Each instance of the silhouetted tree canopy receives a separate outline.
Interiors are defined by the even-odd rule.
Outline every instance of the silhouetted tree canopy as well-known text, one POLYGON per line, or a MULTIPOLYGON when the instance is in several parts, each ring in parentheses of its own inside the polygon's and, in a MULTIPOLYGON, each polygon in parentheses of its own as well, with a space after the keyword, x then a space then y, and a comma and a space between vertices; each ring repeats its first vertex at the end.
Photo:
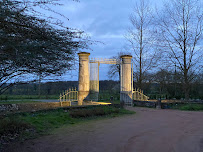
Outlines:
POLYGON ((17 82, 20 75, 29 74, 34 74, 38 75, 45 76, 52 74, 61 74, 67 70, 71 68, 75 54, 77 53, 79 49, 88 48, 88 40, 83 37, 83 32, 69 28, 65 27, 59 20, 51 18, 46 18, 46 16, 40 16, 40 12, 35 11, 34 7, 38 6, 39 7, 51 11, 48 6, 51 5, 59 5, 56 0, 34 0, 36 1, 29 0, 25 1, 21 0, 4 0, 0 2, 0 93, 10 86, 4 85, 12 79, 11 85, 17 82))

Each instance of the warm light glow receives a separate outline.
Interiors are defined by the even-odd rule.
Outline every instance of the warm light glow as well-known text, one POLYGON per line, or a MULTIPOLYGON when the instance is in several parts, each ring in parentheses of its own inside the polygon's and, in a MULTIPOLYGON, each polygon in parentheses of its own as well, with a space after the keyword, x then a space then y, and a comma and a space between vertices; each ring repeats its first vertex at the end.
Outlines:
POLYGON ((112 103, 100 102, 92 102, 93 104, 104 105, 108 105, 112 103))

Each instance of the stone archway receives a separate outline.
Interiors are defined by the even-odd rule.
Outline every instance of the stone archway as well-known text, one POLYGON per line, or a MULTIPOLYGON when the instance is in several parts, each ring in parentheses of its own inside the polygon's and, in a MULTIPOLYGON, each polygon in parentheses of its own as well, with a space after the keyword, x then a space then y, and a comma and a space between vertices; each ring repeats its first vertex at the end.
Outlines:
POLYGON ((120 101, 126 105, 132 105, 133 89, 132 65, 131 62, 132 56, 130 55, 125 55, 121 56, 121 62, 116 60, 117 59, 89 59, 90 53, 86 52, 80 52, 79 54, 78 52, 79 58, 79 78, 78 83, 79 81, 78 88, 78 105, 82 105, 83 101, 86 100, 90 100, 90 98, 93 94, 93 96, 98 95, 99 91, 99 72, 94 72, 96 71, 95 70, 99 71, 99 65, 102 64, 120 64, 121 66, 121 71, 120 83, 121 81, 120 88, 120 101), (89 71, 89 65, 93 64, 97 66, 94 71, 89 71), (92 73, 94 78, 90 81, 90 77, 92 73), (97 73, 93 74, 93 72, 97 73))

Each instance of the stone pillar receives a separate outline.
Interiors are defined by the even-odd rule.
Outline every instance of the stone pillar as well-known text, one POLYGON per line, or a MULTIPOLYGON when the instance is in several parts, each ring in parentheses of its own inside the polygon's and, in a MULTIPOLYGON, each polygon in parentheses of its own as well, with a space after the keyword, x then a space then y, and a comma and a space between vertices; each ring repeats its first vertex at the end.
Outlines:
POLYGON ((132 75, 131 62, 132 56, 130 55, 124 55, 122 56, 121 57, 122 60, 121 65, 121 77, 120 94, 120 99, 121 103, 124 103, 126 105, 130 105, 131 107, 132 103, 132 75))
POLYGON ((99 93, 99 69, 100 63, 98 62, 94 62, 96 63, 90 63, 90 90, 89 99, 92 101, 98 101, 99 93))
POLYGON ((78 105, 82 105, 83 104, 83 100, 85 100, 89 94, 90 83, 89 72, 89 57, 90 53, 84 52, 80 52, 79 54, 78 52, 79 58, 79 78, 78 83, 79 81, 78 90, 78 105))

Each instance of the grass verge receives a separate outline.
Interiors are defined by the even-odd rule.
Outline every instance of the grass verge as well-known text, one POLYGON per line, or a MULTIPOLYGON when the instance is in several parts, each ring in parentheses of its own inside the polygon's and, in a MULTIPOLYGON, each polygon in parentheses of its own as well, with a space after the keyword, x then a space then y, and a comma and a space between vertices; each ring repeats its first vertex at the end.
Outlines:
POLYGON ((42 102, 40 101, 26 100, 15 100, 17 101, 13 100, 15 101, 0 101, 0 104, 20 104, 27 103, 31 103, 42 102))
POLYGON ((34 95, 0 95, 0 100, 15 100, 30 99, 58 99, 59 97, 59 95, 40 95, 42 96, 34 95))
MULTIPOLYGON (((163 109, 173 109, 180 110, 195 111, 203 111, 203 103, 161 103, 162 110, 163 109)), ((151 108, 155 108, 156 106, 155 104, 149 103, 146 102, 146 104, 138 105, 134 104, 134 107, 142 107, 151 108)))
POLYGON ((184 110, 193 111, 203 111, 203 104, 186 104, 188 105, 183 105, 179 107, 180 110, 184 110))
POLYGON ((0 119, 0 146, 8 144, 13 141, 18 140, 22 141, 27 139, 34 138, 38 137, 38 136, 50 133, 51 131, 64 125, 69 125, 100 118, 108 118, 115 117, 127 114, 133 114, 136 112, 129 111, 125 109, 108 106, 99 106, 97 107, 93 107, 82 109, 69 110, 63 109, 58 109, 46 111, 42 111, 29 113, 24 113, 12 115, 5 116, 0 119))

